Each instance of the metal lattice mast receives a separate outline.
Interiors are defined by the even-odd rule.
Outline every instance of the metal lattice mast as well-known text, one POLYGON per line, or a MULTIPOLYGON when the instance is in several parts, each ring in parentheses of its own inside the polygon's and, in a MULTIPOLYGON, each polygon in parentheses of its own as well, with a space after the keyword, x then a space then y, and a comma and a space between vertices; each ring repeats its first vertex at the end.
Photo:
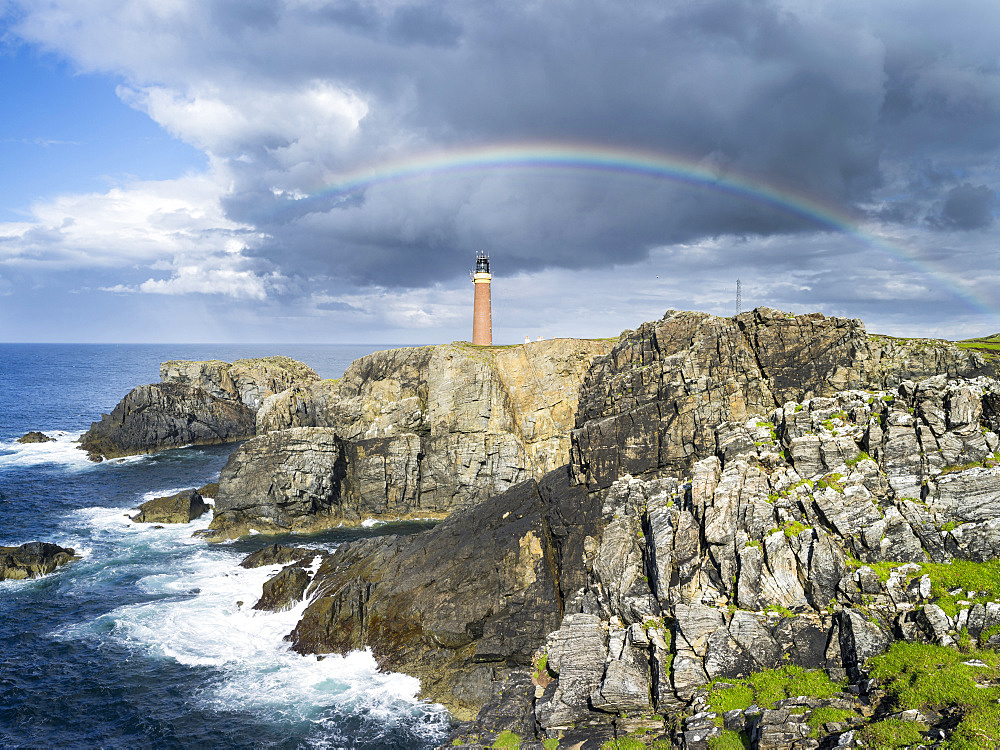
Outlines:
POLYGON ((741 281, 737 278, 736 293, 736 314, 739 315, 742 311, 741 281))

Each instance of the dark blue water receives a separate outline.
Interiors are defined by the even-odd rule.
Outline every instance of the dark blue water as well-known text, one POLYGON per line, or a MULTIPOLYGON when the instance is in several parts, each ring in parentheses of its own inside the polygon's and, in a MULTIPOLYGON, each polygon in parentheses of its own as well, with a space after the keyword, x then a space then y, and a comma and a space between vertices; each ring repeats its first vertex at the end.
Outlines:
MULTIPOLYGON (((136 384, 158 381, 158 363, 170 359, 224 359, 282 353, 306 362, 324 377, 338 377, 350 361, 379 347, 344 346, 76 345, 0 345, 0 546, 42 539, 75 548, 84 558, 40 580, 0 582, 0 747, 22 748, 428 748, 442 740, 448 726, 444 712, 415 699, 416 681, 404 676, 379 673, 368 653, 319 659, 292 654, 281 637, 291 630, 300 612, 258 613, 250 610, 272 569, 242 570, 237 561, 269 540, 257 537, 226 545, 209 545, 190 534, 208 523, 207 516, 188 526, 157 529, 130 523, 125 512, 146 499, 214 480, 233 446, 178 449, 151 456, 92 465, 74 445, 74 439, 136 384), (21 446, 13 440, 31 429, 59 437, 56 443, 21 446)), ((328 550, 345 540, 384 533, 407 533, 424 527, 410 523, 360 529, 339 529, 291 541, 328 550)))

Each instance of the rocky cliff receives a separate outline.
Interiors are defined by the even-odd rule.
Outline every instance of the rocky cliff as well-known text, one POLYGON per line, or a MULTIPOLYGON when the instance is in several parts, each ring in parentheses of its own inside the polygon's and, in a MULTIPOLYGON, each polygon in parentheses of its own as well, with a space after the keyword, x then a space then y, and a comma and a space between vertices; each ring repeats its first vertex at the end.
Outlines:
POLYGON ((975 705, 954 702, 944 711, 896 692, 881 659, 903 659, 895 643, 967 651, 976 695, 1000 682, 997 659, 976 648, 1000 641, 1000 578, 992 570, 1000 543, 1000 392, 993 361, 942 342, 895 340, 868 336, 860 322, 757 310, 732 319, 677 312, 625 334, 608 356, 597 358, 583 382, 572 438, 571 465, 457 513, 431 532, 405 539, 388 538, 344 545, 326 560, 310 585, 312 601, 291 637, 297 651, 322 654, 370 645, 382 665, 421 676, 425 693, 467 718, 482 704, 478 718, 456 731, 455 744, 490 744, 504 731, 535 743, 617 740, 692 748, 727 747, 745 741, 761 748, 871 745, 898 721, 908 730, 957 738, 974 731, 975 705))
POLYGON ((391 350, 362 357, 351 365, 340 380, 299 384, 265 399, 257 415, 257 437, 240 447, 222 473, 212 528, 217 539, 239 536, 253 530, 274 532, 295 529, 310 529, 373 518, 441 517, 452 510, 486 499, 530 478, 536 479, 567 461, 580 384, 593 361, 611 350, 613 341, 558 339, 508 347, 477 347, 461 344, 391 350))
POLYGON ((110 414, 105 414, 80 438, 80 446, 95 460, 148 453, 191 444, 212 444, 236 441, 252 436, 255 431, 255 414, 262 400, 277 390, 284 390, 295 384, 319 380, 319 376, 304 364, 286 357, 270 357, 258 359, 238 360, 231 364, 219 361, 174 361, 161 364, 161 383, 139 386, 128 393, 110 414))

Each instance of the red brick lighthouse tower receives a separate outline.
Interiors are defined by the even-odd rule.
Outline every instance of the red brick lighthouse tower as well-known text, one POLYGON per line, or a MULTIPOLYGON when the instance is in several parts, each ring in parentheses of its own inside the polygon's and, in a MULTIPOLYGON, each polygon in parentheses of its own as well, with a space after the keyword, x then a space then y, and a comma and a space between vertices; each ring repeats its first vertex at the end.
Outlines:
POLYGON ((491 298, 490 286, 491 278, 488 256, 481 252, 477 254, 476 270, 472 280, 475 288, 474 307, 473 333, 472 344, 477 345, 492 345, 491 298))

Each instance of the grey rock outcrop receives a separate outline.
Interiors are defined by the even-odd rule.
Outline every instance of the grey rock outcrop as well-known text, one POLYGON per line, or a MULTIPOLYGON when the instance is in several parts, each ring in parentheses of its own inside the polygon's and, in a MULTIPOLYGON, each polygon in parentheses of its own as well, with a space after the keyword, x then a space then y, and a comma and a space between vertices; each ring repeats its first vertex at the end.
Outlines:
MULTIPOLYGON (((570 468, 576 481, 601 503, 601 519, 581 550, 585 575, 578 590, 565 590, 561 627, 547 638, 547 658, 556 678, 534 693, 535 739, 558 737, 570 727, 624 725, 638 716, 689 716, 673 737, 674 747, 707 747, 720 732, 719 717, 703 710, 710 680, 738 680, 760 670, 786 666, 826 670, 833 679, 853 682, 855 692, 869 690, 867 663, 899 638, 955 646, 962 630, 985 643, 991 622, 1000 624, 1000 602, 985 601, 982 592, 956 591, 958 614, 942 606, 923 566, 958 559, 990 561, 1000 554, 1000 448, 996 364, 941 341, 904 341, 867 335, 859 322, 758 310, 733 320, 682 312, 624 335, 612 354, 595 362, 582 388, 570 468)), ((872 706, 849 696, 830 700, 794 699, 741 712, 729 729, 743 731, 754 748, 855 746, 854 731, 872 718, 872 706), (806 719, 819 707, 852 714, 849 722, 825 721, 818 739, 806 719)))
POLYGON ((258 550, 244 558, 240 563, 241 567, 249 569, 273 565, 286 565, 293 562, 298 563, 314 557, 319 554, 329 554, 324 551, 301 547, 293 547, 277 544, 273 544, 258 550))
MULTIPOLYGON (((567 460, 579 386, 592 360, 610 351, 613 342, 560 339, 508 347, 475 347, 463 344, 391 350, 362 357, 349 367, 341 380, 300 384, 265 399, 256 419, 259 436, 240 450, 258 457, 285 441, 294 441, 302 455, 295 465, 299 481, 323 484, 328 494, 320 499, 313 492, 314 518, 305 507, 291 510, 295 522, 280 521, 266 502, 257 510, 238 475, 224 471, 214 527, 218 538, 238 536, 250 530, 276 531, 282 528, 315 528, 342 523, 356 523, 368 517, 379 519, 436 517, 496 495, 527 479, 538 479, 567 460), (338 446, 341 473, 335 482, 325 480, 331 440, 338 446), (314 458, 305 456, 310 433, 317 441, 314 458), (311 481, 303 478, 315 470, 324 476, 311 481)), ((274 462, 241 460, 241 476, 255 471, 260 485, 288 486, 284 479, 269 480, 268 472, 282 471, 274 462)))
POLYGON ((80 440, 80 447, 96 460, 149 453, 165 448, 196 444, 215 444, 243 439, 254 433, 254 413, 242 403, 215 398, 203 390, 175 383, 140 386, 129 392, 110 414, 102 415, 101 422, 95 422, 80 440))
POLYGON ((264 583, 261 597, 252 608, 256 610, 277 612, 291 609, 302 600, 305 591, 311 580, 311 576, 301 564, 292 564, 285 567, 277 574, 264 583))
POLYGON ((140 512, 130 518, 133 522, 142 523, 187 523, 200 517, 210 509, 196 489, 191 489, 168 496, 155 498, 138 506, 140 512))
POLYGON ((812 315, 796 316, 763 307, 729 319, 698 313, 669 311, 661 321, 643 324, 637 331, 624 333, 619 344, 589 372, 582 386, 576 428, 572 433, 573 461, 581 481, 594 488, 605 488, 622 475, 689 471, 695 461, 714 452, 716 427, 724 422, 744 423, 751 415, 765 416, 788 401, 801 401, 850 389, 890 389, 904 381, 932 376, 965 377, 995 373, 995 369, 980 353, 967 351, 948 343, 923 340, 910 342, 868 335, 861 321, 812 315))
POLYGON ((213 539, 242 536, 252 528, 267 532, 307 531, 330 525, 328 519, 338 515, 337 503, 341 501, 341 487, 346 471, 342 442, 333 430, 325 428, 295 428, 259 436, 247 442, 232 454, 221 473, 211 528, 217 531, 213 539))
POLYGON ((103 415, 80 439, 80 446, 93 460, 143 454, 186 445, 227 443, 253 436, 256 428, 255 413, 262 400, 279 388, 283 390, 294 384, 318 380, 318 375, 305 365, 284 356, 250 360, 239 360, 231 365, 220 361, 198 362, 168 362, 161 366, 161 383, 136 387, 119 402, 111 413, 103 415))
POLYGON ((51 573, 57 568, 79 558, 73 549, 60 547, 54 544, 36 541, 13 547, 0 547, 0 579, 22 580, 37 577, 51 573))
POLYGON ((17 439, 17 442, 23 444, 29 444, 50 442, 54 442, 56 439, 45 434, 45 433, 38 431, 31 431, 17 439))

